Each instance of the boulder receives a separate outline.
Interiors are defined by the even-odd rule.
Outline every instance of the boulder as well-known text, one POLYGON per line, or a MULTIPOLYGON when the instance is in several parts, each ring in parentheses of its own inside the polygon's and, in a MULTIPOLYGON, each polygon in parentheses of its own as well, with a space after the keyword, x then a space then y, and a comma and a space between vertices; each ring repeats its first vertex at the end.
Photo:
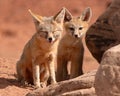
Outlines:
POLYGON ((95 77, 95 88, 97 96, 120 96, 120 44, 107 50, 104 54, 101 61, 100 66, 98 69, 98 70, 95 77))
POLYGON ((94 56, 99 63, 100 63, 102 57, 105 51, 110 48, 120 43, 120 0, 112 0, 112 2, 105 12, 99 17, 93 25, 91 25, 91 26, 88 30, 86 34, 85 40, 86 42, 86 44, 88 48, 93 56, 93 58, 94 56))

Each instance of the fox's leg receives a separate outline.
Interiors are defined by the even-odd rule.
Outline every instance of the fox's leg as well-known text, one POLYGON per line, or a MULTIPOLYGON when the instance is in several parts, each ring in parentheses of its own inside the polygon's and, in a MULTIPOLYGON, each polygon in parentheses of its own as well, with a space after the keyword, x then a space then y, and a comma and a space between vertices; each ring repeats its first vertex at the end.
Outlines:
POLYGON ((83 68, 82 70, 83 63, 84 49, 82 49, 82 51, 74 53, 74 54, 71 61, 71 65, 70 78, 74 78, 83 74, 83 68))
POLYGON ((31 77, 30 79, 30 74, 32 74, 28 71, 27 67, 24 66, 22 69, 22 73, 23 79, 22 77, 21 83, 27 86, 28 84, 32 84, 32 82, 29 82, 33 79, 31 77))
POLYGON ((39 74, 40 70, 40 66, 38 64, 34 64, 34 62, 32 66, 33 66, 33 81, 36 88, 39 88, 40 86, 40 72, 39 74))
MULTIPOLYGON (((50 75, 49 74, 49 69, 47 64, 45 64, 45 68, 44 66, 42 73, 41 71, 40 74, 41 86, 43 88, 47 86, 47 82, 50 75)), ((42 69, 42 66, 41 67, 42 69)))
POLYGON ((24 63, 21 59, 21 61, 18 61, 16 65, 17 77, 17 78, 20 83, 25 84, 26 80, 27 82, 27 78, 26 74, 27 76, 26 72, 26 68, 24 63))
POLYGON ((17 78, 19 82, 21 82, 23 78, 22 71, 23 67, 22 69, 22 65, 19 60, 16 65, 17 78))
POLYGON ((47 86, 47 82, 48 78, 46 77, 46 73, 40 73, 41 77, 40 76, 41 79, 40 86, 43 88, 47 86))
POLYGON ((82 62, 79 58, 75 58, 77 59, 71 61, 71 65, 70 78, 74 78, 83 74, 82 66, 82 62))
POLYGON ((49 63, 49 70, 51 83, 52 84, 56 83, 55 72, 55 70, 54 59, 49 63))
POLYGON ((56 75, 58 83, 60 81, 66 80, 68 76, 67 63, 67 62, 62 56, 58 56, 57 59, 57 75, 56 75))
POLYGON ((27 70, 23 61, 18 61, 16 65, 17 77, 19 82, 20 82, 24 85, 28 83, 29 83, 28 80, 28 75, 31 74, 26 71, 27 70))

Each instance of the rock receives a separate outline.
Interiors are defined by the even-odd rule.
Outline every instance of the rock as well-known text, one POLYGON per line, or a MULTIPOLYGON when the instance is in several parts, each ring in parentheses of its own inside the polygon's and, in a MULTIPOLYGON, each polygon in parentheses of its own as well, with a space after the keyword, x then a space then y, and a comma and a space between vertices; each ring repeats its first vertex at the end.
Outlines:
POLYGON ((94 87, 92 87, 90 88, 78 90, 73 91, 64 93, 59 96, 98 96, 95 94, 95 90, 94 87))
POLYGON ((79 93, 79 96, 94 96, 95 93, 94 88, 92 88, 94 85, 94 79, 96 72, 96 70, 95 70, 93 71, 92 71, 76 78, 60 82, 56 83, 58 84, 51 85, 43 89, 38 89, 32 92, 27 94, 26 96, 78 96, 79 93), (93 94, 91 95, 83 95, 85 94, 93 94), (87 90, 91 89, 90 90, 90 91, 87 90))
POLYGON ((96 59, 100 64, 100 62, 102 57, 105 51, 110 48, 120 43, 120 0, 113 0, 113 2, 111 4, 107 9, 97 20, 88 30, 86 34, 85 41, 86 39, 86 44, 91 53, 96 59))
POLYGON ((96 74, 95 79, 95 89, 98 96, 120 96, 120 44, 116 46, 111 48, 105 52, 102 58, 100 66, 96 74))

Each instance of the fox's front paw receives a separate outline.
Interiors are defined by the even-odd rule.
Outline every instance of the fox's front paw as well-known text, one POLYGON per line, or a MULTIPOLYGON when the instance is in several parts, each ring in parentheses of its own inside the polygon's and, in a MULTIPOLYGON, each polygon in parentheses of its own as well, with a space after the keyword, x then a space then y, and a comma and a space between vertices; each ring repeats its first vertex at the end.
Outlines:
POLYGON ((39 82, 37 82, 34 84, 34 88, 37 89, 41 87, 39 82))
POLYGON ((54 81, 51 81, 51 84, 56 84, 58 82, 54 81))
POLYGON ((40 85, 36 85, 32 87, 35 89, 41 88, 41 86, 40 85))
POLYGON ((30 84, 25 80, 23 79, 19 82, 24 86, 28 86, 30 84))
POLYGON ((46 86, 47 85, 43 82, 34 86, 35 89, 41 88, 45 88, 46 86))
POLYGON ((41 84, 40 82, 41 88, 45 88, 46 87, 46 83, 45 82, 41 82, 41 84))

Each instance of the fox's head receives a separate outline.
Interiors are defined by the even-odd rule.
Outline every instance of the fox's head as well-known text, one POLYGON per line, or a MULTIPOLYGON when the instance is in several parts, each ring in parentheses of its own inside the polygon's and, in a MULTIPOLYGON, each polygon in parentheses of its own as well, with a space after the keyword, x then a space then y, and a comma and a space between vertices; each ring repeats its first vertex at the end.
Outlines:
POLYGON ((67 34, 72 36, 76 38, 80 38, 87 30, 88 26, 88 22, 90 21, 92 13, 90 8, 86 8, 82 13, 81 16, 74 18, 68 10, 66 8, 65 17, 65 24, 64 22, 65 29, 67 34))
POLYGON ((63 31, 63 25, 65 13, 65 9, 64 8, 62 9, 54 16, 48 17, 44 17, 37 15, 33 13, 29 10, 29 11, 31 14, 33 18, 35 25, 37 33, 36 33, 38 37, 38 38, 42 39, 41 38, 48 41, 49 43, 53 43, 54 42, 61 37, 61 35, 63 31))

